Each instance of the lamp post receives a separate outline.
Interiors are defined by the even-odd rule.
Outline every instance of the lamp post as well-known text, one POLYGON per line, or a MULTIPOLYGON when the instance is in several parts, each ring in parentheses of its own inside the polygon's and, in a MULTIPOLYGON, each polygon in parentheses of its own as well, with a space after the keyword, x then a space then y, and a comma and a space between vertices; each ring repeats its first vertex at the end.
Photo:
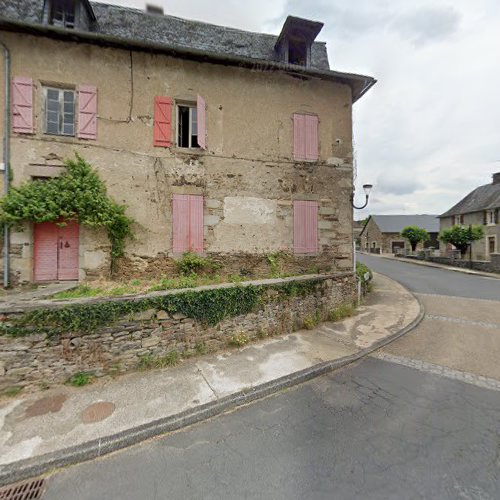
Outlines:
POLYGON ((351 203, 353 207, 354 208, 359 210, 364 209, 367 205, 369 200, 369 196, 372 188, 373 188, 373 185, 369 184, 363 184, 363 189, 365 193, 365 203, 361 206, 356 206, 354 203, 354 191, 352 192, 351 197, 351 203))

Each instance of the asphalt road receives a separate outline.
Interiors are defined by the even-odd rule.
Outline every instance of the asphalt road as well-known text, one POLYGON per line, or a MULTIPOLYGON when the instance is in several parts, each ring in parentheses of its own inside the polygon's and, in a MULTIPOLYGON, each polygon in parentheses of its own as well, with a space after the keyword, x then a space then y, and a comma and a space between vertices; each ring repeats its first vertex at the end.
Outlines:
POLYGON ((358 261, 363 262, 373 270, 397 280, 411 290, 418 293, 445 295, 494 300, 500 300, 500 279, 478 276, 437 268, 402 262, 396 260, 362 254, 357 254, 358 261))
POLYGON ((398 499, 500 499, 500 318, 500 281, 432 268, 363 256, 363 260, 375 270, 395 278, 416 292, 426 308, 426 317, 419 327, 379 352, 376 358, 368 358, 346 368, 206 422, 87 463, 68 468, 48 478, 44 500, 211 499, 398 499))
POLYGON ((212 420, 99 460, 67 469, 49 479, 48 491, 43 500, 84 499, 129 500, 166 499, 381 499, 498 499, 500 490, 500 393, 380 360, 371 358, 350 367, 212 420))

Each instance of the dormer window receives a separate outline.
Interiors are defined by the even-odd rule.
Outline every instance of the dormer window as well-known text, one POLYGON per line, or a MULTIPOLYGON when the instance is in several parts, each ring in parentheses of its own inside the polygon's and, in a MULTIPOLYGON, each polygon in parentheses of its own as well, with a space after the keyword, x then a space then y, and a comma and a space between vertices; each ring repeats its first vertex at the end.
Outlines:
POLYGON ((308 20, 290 16, 288 16, 284 24, 281 32, 275 45, 275 49, 280 61, 285 63, 307 67, 311 66, 311 53, 312 45, 319 32, 322 28, 323 24, 318 22, 308 20))
POLYGON ((74 29, 75 25, 76 9, 75 0, 52 0, 51 4, 50 19, 50 23, 57 26, 74 29))
POLYGON ((44 0, 43 22, 60 28, 84 30, 92 31, 95 25, 96 18, 89 0, 44 0))

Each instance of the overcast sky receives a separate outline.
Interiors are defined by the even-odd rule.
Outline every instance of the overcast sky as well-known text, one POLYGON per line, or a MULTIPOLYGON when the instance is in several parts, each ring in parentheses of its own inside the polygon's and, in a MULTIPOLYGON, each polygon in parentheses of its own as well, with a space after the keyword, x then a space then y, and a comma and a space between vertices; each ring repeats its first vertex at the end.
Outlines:
MULTIPOLYGON (((375 77, 379 82, 354 107, 354 131, 357 166, 358 202, 363 201, 360 185, 371 182, 374 186, 368 213, 384 214, 442 213, 477 186, 491 182, 492 173, 500 170, 500 2, 496 0, 325 0, 254 0, 248 3, 237 0, 202 1, 197 0, 110 0, 106 2, 142 8, 148 3, 164 6, 165 13, 249 30, 278 34, 286 15, 290 14, 321 21, 326 24, 317 39, 327 42, 331 69, 367 74, 375 77)), ((368 214, 366 210, 355 214, 356 219, 368 214)))

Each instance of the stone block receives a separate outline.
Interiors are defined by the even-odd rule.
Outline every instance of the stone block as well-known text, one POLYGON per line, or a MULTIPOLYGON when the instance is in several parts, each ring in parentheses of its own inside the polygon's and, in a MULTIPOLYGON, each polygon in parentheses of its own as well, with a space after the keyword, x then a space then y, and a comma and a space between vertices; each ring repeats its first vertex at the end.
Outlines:
POLYGON ((159 310, 156 314, 156 318, 159 320, 166 320, 170 318, 167 312, 163 310, 159 310))
POLYGON ((131 316, 131 319, 135 321, 146 321, 150 320, 155 316, 156 312, 156 310, 152 308, 153 309, 149 309, 142 311, 136 313, 131 316))
POLYGON ((205 203, 206 207, 211 209, 215 209, 221 207, 221 201, 214 199, 207 199, 205 203))
POLYGON ((207 226, 213 226, 217 225, 220 221, 220 216, 214 215, 209 215, 204 217, 204 225, 207 226))

